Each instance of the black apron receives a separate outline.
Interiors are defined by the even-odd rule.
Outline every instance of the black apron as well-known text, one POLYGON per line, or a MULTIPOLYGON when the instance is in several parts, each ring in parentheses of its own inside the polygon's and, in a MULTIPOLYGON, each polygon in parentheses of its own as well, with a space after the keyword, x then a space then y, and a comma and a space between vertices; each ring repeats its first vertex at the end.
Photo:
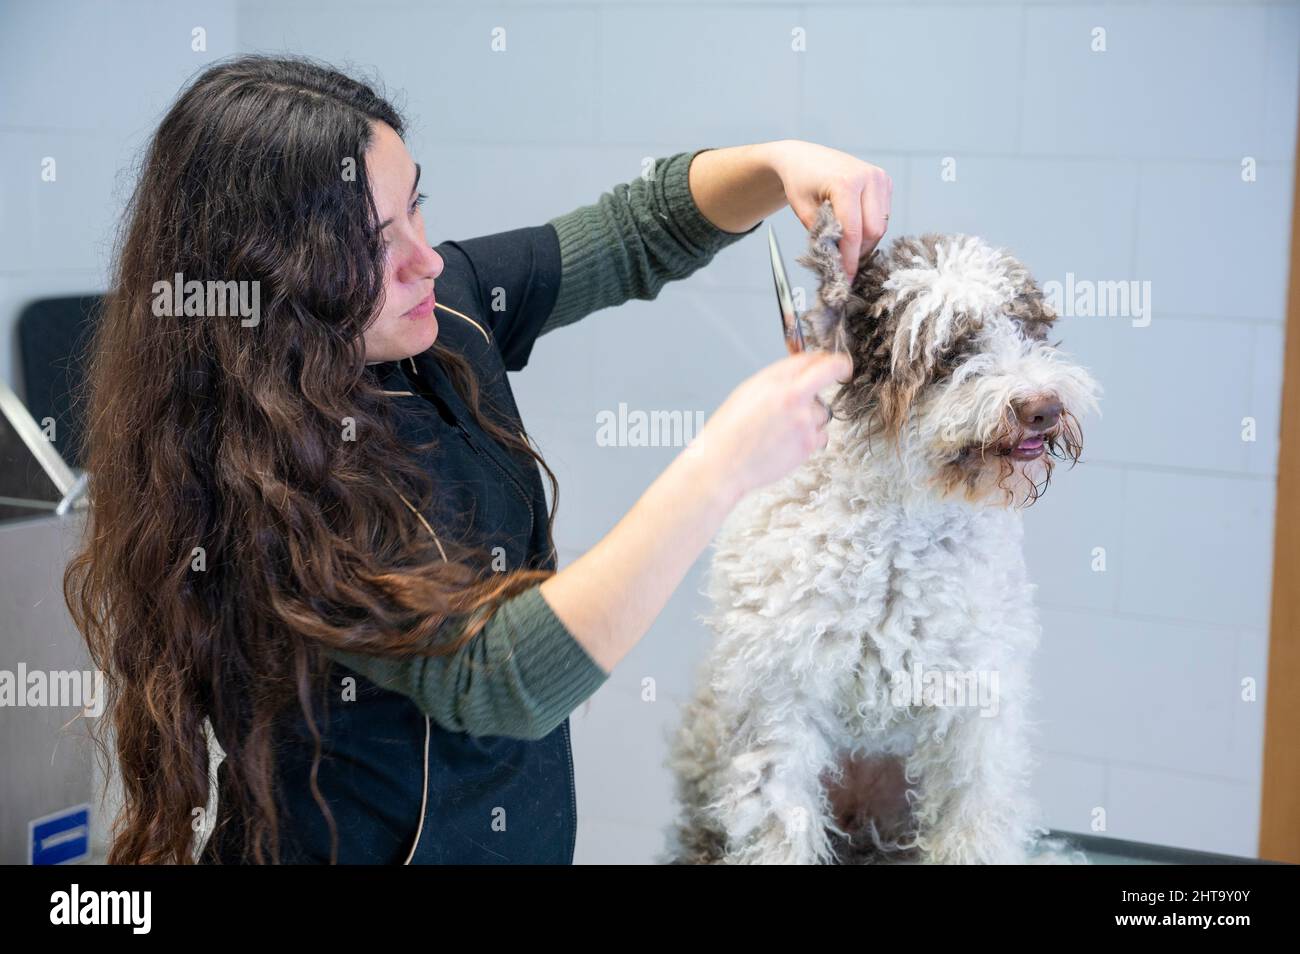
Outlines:
MULTIPOLYGON (((329 675, 328 712, 316 712, 324 749, 316 781, 335 818, 339 863, 571 863, 576 837, 576 797, 568 719, 540 741, 449 732, 422 714, 414 702, 334 662, 329 675), (341 702, 344 678, 355 679, 357 701, 341 702)), ((555 555, 549 545, 546 498, 537 464, 521 454, 506 451, 478 427, 431 351, 412 358, 371 367, 384 390, 414 392, 414 397, 394 397, 398 434, 412 447, 433 438, 438 446, 419 456, 444 490, 436 512, 425 515, 435 529, 451 514, 468 515, 472 531, 505 550, 507 567, 555 569, 555 555)), ((485 399, 494 402, 500 422, 519 433, 519 414, 505 371, 522 369, 559 289, 559 243, 553 227, 547 225, 436 246, 447 265, 436 282, 438 341, 465 357, 475 369, 485 399), (511 308, 494 312, 487 303, 504 298, 511 308)), ((296 712, 278 729, 277 746, 281 861, 289 863, 329 863, 330 831, 310 789, 314 741, 300 712, 296 712)), ((243 833, 232 823, 208 840, 202 861, 236 863, 243 833)), ((229 783, 222 764, 218 793, 229 783)))

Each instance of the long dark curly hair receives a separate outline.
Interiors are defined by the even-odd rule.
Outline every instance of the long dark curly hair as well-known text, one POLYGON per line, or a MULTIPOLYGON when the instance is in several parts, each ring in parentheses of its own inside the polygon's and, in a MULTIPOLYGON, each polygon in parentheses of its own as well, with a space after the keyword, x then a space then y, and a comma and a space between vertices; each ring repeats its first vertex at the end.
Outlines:
MULTIPOLYGON (((118 238, 111 283, 87 359, 86 467, 91 477, 86 538, 64 574, 64 596, 108 687, 105 717, 93 735, 103 758, 116 754, 124 805, 115 822, 108 863, 193 863, 197 852, 194 812, 210 800, 208 721, 223 744, 234 800, 222 799, 216 824, 241 818, 248 861, 279 861, 273 754, 276 722, 297 702, 322 752, 312 698, 326 669, 323 647, 376 654, 448 654, 479 633, 494 606, 553 574, 544 568, 492 573, 485 547, 454 532, 439 533, 445 556, 402 499, 426 513, 439 487, 395 437, 389 401, 365 366, 362 333, 383 306, 384 248, 363 159, 378 121, 404 135, 403 119, 372 85, 305 58, 246 56, 210 67, 183 89, 147 148, 118 238), (179 273, 189 279, 260 283, 261 315, 255 328, 229 316, 155 315, 153 286, 179 273), (339 174, 347 158, 354 159, 354 177, 339 174), (341 439, 350 418, 357 439, 341 439)), ((556 478, 533 447, 482 399, 472 369, 462 357, 435 343, 434 354, 484 430, 512 451, 537 461, 551 479, 553 519, 558 498, 556 478)), ((314 797, 334 830, 312 768, 314 797)))

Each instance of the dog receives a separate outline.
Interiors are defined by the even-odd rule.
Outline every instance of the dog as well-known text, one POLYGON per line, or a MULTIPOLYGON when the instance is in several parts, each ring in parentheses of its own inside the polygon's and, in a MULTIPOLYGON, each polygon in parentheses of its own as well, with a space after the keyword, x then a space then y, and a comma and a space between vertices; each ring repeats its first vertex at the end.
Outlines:
POLYGON ((1087 863, 1082 853, 1047 835, 1028 791, 1031 774, 1028 662, 1041 634, 1022 550, 1022 512, 1042 495, 1058 462, 1078 463, 1083 448, 1079 418, 1097 411, 1101 388, 1088 372, 1047 340, 1057 316, 1025 266, 1010 254, 968 234, 905 237, 863 256, 851 281, 840 263, 841 228, 828 201, 818 211, 802 263, 820 280, 815 303, 803 320, 808 348, 843 350, 853 358, 853 378, 822 393, 831 406, 827 444, 787 477, 744 497, 718 531, 707 585, 714 642, 669 750, 679 812, 659 861, 678 864, 1087 863))

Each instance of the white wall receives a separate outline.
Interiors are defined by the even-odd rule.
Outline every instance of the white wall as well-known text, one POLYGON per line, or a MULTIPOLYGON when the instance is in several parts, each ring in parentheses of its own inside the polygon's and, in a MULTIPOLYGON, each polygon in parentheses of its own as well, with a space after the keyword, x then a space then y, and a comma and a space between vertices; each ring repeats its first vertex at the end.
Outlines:
MULTIPOLYGON (((102 271, 115 175, 188 73, 230 50, 300 52, 378 72, 412 119, 410 147, 424 168, 432 242, 539 223, 639 174, 643 156, 793 136, 845 149, 887 168, 896 183, 891 232, 971 231, 1014 249, 1043 280, 1151 281, 1153 317, 1147 328, 1119 318, 1066 318, 1060 335, 1107 387, 1103 418, 1085 423, 1087 463, 1063 475, 1026 522, 1046 632, 1037 662, 1041 764, 1036 785, 1054 827, 1087 831, 1099 807, 1113 836, 1249 855, 1256 851, 1283 325, 1300 60, 1300 7, 1293 3, 947 3, 607 2, 541 3, 316 2, 69 5, 14 3, 1 14, 0 323, 28 297, 96 286, 102 271), (38 162, 61 155, 57 189, 38 182, 38 162), (209 54, 189 52, 189 28, 208 25, 209 54), (1241 702, 1242 678, 1260 682, 1260 701, 1241 702), (506 27, 507 52, 490 52, 490 30, 506 27), (1107 52, 1090 52, 1092 28, 1106 28, 1107 52), (806 28, 807 52, 790 51, 790 30, 806 28), (1241 440, 1242 417, 1258 420, 1258 440, 1241 440), (1257 181, 1242 182, 1242 157, 1256 159, 1257 181), (941 181, 943 158, 956 159, 957 181, 941 181), (1095 547, 1106 548, 1106 572, 1091 569, 1095 547)), ((557 538, 567 563, 607 532, 671 458, 672 449, 596 447, 595 413, 618 408, 711 411, 743 377, 781 355, 762 230, 656 300, 597 314, 542 339, 515 385, 526 421, 562 482, 557 538)), ((648 636, 575 719, 581 861, 648 861, 672 812, 664 746, 709 637, 697 620, 706 555, 648 636), (659 701, 641 701, 643 679, 656 680, 659 701)), ((804 234, 789 211, 773 218, 791 260, 804 234)), ((0 335, 0 374, 12 342, 0 335)))
POLYGON ((104 291, 117 223, 132 186, 131 169, 148 138, 185 80, 210 62, 235 51, 236 5, 228 0, 112 0, 6 0, 0 7, 0 376, 21 390, 15 323, 22 306, 36 298, 104 291), (194 28, 205 29, 207 52, 192 50, 194 28), (55 181, 43 181, 45 159, 54 158, 55 181))

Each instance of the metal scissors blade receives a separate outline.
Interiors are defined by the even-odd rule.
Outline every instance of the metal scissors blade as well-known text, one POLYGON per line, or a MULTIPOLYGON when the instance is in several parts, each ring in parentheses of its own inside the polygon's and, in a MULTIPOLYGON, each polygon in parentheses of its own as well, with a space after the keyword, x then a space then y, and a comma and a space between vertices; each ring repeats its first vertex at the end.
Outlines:
MULTIPOLYGON (((774 230, 769 224, 769 248, 773 275, 785 342, 790 353, 797 354, 805 351, 805 342, 800 317, 796 313, 787 274, 774 230)), ((834 418, 834 412, 820 396, 816 396, 815 401, 827 412, 827 423, 834 418)))
POLYGON ((799 353, 805 350, 805 343, 800 319, 796 312, 787 274, 775 233, 769 224, 769 245, 772 269, 777 299, 781 315, 783 334, 787 347, 791 354, 799 353))

